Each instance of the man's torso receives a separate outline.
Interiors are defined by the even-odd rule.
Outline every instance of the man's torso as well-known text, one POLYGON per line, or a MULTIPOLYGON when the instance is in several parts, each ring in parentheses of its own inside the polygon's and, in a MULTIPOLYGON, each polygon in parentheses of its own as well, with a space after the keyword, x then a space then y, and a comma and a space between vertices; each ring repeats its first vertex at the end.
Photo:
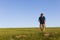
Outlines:
POLYGON ((39 17, 39 20, 40 24, 44 24, 45 19, 44 15, 43 17, 39 17))

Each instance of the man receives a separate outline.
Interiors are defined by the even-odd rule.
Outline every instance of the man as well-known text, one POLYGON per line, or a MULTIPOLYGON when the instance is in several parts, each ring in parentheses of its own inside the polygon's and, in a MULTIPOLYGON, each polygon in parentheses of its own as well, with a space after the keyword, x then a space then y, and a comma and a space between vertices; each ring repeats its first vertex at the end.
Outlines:
POLYGON ((45 19, 45 15, 44 17, 43 13, 41 13, 39 19, 38 20, 40 24, 41 33, 42 32, 46 31, 45 30, 45 21, 46 23, 45 19))

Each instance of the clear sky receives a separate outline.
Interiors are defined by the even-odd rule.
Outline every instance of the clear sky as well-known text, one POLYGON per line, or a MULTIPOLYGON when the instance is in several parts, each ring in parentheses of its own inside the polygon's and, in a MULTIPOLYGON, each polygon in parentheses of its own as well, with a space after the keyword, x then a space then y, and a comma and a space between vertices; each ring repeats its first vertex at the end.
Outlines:
POLYGON ((13 27, 11 28, 16 27, 39 27, 38 18, 39 17, 41 12, 44 13, 44 14, 46 18, 46 23, 47 27, 52 27, 56 26, 54 27, 60 26, 60 0, 0 0, 0 27, 4 28, 3 27, 5 28, 6 26, 8 28, 13 27))

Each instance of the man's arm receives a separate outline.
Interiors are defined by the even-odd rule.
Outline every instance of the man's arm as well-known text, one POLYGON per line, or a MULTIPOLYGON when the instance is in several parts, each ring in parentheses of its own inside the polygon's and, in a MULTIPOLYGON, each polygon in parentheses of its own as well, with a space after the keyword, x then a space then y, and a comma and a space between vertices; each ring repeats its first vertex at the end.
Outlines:
POLYGON ((44 20, 44 25, 46 22, 46 20, 44 20))
POLYGON ((46 22, 46 18, 44 16, 44 25, 46 22))

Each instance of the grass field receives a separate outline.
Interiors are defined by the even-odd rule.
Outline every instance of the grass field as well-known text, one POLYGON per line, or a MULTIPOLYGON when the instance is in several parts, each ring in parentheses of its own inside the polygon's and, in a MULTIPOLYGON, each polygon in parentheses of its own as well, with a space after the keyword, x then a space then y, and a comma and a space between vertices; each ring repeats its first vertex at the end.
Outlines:
POLYGON ((0 40, 60 40, 60 28, 46 28, 46 33, 51 33, 50 37, 47 38, 46 35, 44 38, 43 34, 41 37, 40 29, 38 28, 0 28, 0 40), (54 34, 55 33, 57 34, 54 34))

